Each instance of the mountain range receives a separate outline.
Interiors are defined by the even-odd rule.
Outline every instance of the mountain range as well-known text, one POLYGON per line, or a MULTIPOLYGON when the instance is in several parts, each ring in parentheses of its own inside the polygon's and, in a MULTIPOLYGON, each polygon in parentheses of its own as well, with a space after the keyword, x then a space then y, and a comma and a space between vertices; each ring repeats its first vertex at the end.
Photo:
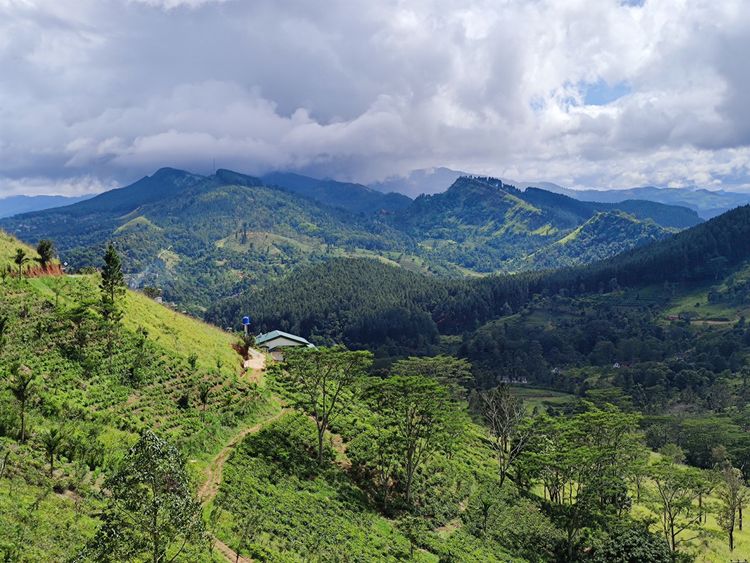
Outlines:
MULTIPOLYGON (((697 187, 669 188, 648 186, 623 189, 570 189, 551 182, 504 179, 504 183, 512 185, 522 190, 534 187, 561 194, 583 201, 613 203, 634 199, 687 207, 695 211, 704 219, 709 219, 736 207, 750 203, 750 193, 727 190, 709 190, 697 187)), ((472 174, 443 167, 414 170, 403 176, 395 176, 380 182, 372 183, 371 187, 380 191, 402 193, 414 198, 423 194, 429 195, 445 192, 458 178, 472 174)))
POLYGON ((32 196, 20 195, 0 198, 0 218, 8 217, 19 214, 24 213, 69 205, 91 198, 94 195, 88 195, 75 197, 71 197, 55 195, 48 195, 32 196))
POLYGON ((259 178, 223 169, 208 177, 168 167, 129 185, 72 205, 25 214, 0 220, 0 227, 33 244, 44 237, 54 239, 62 258, 73 270, 98 265, 103 243, 112 239, 124 255, 124 263, 132 287, 157 286, 163 289, 165 298, 198 313, 218 298, 229 296, 279 275, 300 264, 323 261, 333 257, 375 257, 417 271, 452 277, 582 264, 666 237, 702 221, 697 213, 684 207, 634 200, 617 203, 583 202, 561 194, 530 188, 523 191, 493 178, 459 177, 446 192, 412 199, 400 194, 380 192, 366 186, 278 173, 259 178))

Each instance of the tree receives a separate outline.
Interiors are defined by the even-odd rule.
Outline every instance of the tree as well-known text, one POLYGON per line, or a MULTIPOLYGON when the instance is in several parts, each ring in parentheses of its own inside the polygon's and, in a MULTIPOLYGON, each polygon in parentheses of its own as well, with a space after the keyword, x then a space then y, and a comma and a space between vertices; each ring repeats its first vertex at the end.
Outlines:
POLYGON ((672 563, 674 560, 664 539, 650 532, 648 528, 648 523, 637 523, 630 524, 619 522, 609 532, 607 539, 595 549, 592 559, 592 563, 608 563, 614 561, 622 563, 672 563))
POLYGON ((114 332, 122 317, 118 301, 125 293, 125 285, 120 258, 113 244, 109 242, 104 259, 105 264, 101 272, 101 278, 100 289, 101 293, 100 310, 106 326, 107 340, 107 348, 110 371, 112 371, 112 361, 114 332))
POLYGON ((18 363, 14 363, 10 369, 10 389, 13 395, 19 403, 20 409, 20 439, 21 443, 25 443, 26 439, 26 422, 25 417, 27 404, 32 392, 32 385, 34 377, 33 373, 29 368, 18 363))
POLYGON ((727 533, 730 552, 734 550, 734 532, 737 522, 737 518, 743 499, 745 488, 741 471, 733 466, 728 460, 725 460, 717 469, 721 484, 717 491, 717 495, 721 503, 717 517, 718 523, 721 529, 727 533))
POLYGON ((103 516, 104 523, 84 550, 83 557, 88 560, 101 561, 148 560, 154 563, 170 563, 178 558, 188 543, 208 548, 208 541, 200 505, 192 496, 190 483, 182 456, 174 446, 147 429, 129 451, 113 475, 105 481, 105 487, 110 493, 109 504, 103 516))
POLYGON ((463 398, 466 393, 466 388, 473 379, 471 369, 471 365, 467 360, 450 356, 441 355, 433 357, 411 357, 395 362, 391 371, 392 375, 430 377, 448 389, 455 398, 463 398))
POLYGON ((210 383, 206 381, 202 381, 199 386, 199 397, 202 407, 201 420, 203 420, 205 413, 207 405, 209 401, 211 391, 211 387, 210 383))
POLYGON ((29 258, 25 250, 18 248, 14 257, 14 262, 18 268, 18 273, 19 279, 22 275, 22 270, 24 265, 29 262, 29 258))
POLYGON ((101 296, 100 310, 105 320, 109 322, 118 322, 120 318, 118 307, 118 301, 125 293, 125 283, 122 268, 121 260, 113 244, 109 242, 104 258, 105 264, 101 272, 101 282, 100 284, 101 296))
POLYGON ((406 503, 411 505, 414 480, 417 472, 438 450, 447 450, 450 445, 449 437, 454 434, 448 426, 458 420, 450 414, 455 407, 452 403, 447 390, 433 379, 420 376, 394 376, 386 379, 375 381, 367 393, 377 417, 374 423, 380 427, 388 430, 387 455, 397 456, 406 503))
POLYGON ((50 240, 44 239, 40 240, 36 248, 38 256, 36 259, 39 263, 43 270, 46 270, 48 266, 54 258, 55 253, 54 250, 54 243, 50 240))
POLYGON ((636 431, 638 416, 624 413, 613 406, 598 408, 589 403, 584 403, 588 410, 569 417, 537 417, 535 430, 531 441, 518 462, 529 477, 542 481, 545 497, 549 498, 551 512, 558 520, 566 535, 566 560, 573 560, 575 547, 584 528, 593 526, 597 522, 621 517, 630 505, 627 489, 626 480, 630 472, 628 464, 634 458, 633 451, 641 447, 636 431))
POLYGON ((507 386, 500 386, 480 394, 481 402, 481 412, 489 428, 491 438, 489 442, 495 452, 499 462, 500 480, 501 488, 511 466, 526 447, 533 433, 534 427, 530 422, 524 403, 513 394, 507 386))
POLYGON ((701 519, 701 513, 697 508, 696 504, 701 488, 701 476, 697 469, 682 467, 667 460, 663 460, 651 467, 651 478, 655 486, 656 494, 651 503, 653 509, 660 517, 663 533, 672 553, 676 554, 681 543, 694 539, 697 535, 686 538, 680 536, 689 530, 695 530, 701 519))
POLYGON ((295 404, 314 418, 317 429, 317 457, 319 464, 323 464, 324 442, 325 434, 339 410, 342 392, 346 390, 351 391, 354 383, 366 373, 372 362, 372 353, 363 351, 350 351, 342 347, 322 348, 290 348, 285 351, 285 368, 280 377, 282 382, 289 386, 294 395, 295 404))
POLYGON ((42 442, 49 461, 49 473, 51 479, 53 477, 55 457, 63 444, 65 438, 65 434, 61 429, 53 427, 47 430, 42 436, 42 442))

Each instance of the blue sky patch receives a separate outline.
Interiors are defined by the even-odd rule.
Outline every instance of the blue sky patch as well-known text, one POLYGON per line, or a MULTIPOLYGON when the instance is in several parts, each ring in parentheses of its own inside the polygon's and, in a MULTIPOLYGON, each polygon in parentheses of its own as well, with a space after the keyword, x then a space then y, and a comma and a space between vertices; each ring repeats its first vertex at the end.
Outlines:
POLYGON ((633 90, 627 82, 620 82, 610 85, 602 80, 592 83, 586 83, 582 84, 582 91, 584 94, 584 103, 587 105, 606 105, 630 93, 633 90))

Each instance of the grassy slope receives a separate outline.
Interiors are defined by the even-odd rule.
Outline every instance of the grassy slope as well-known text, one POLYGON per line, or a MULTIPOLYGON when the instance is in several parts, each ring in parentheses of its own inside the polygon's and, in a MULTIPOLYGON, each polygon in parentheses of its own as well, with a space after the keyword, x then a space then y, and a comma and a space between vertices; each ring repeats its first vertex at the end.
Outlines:
MULTIPOLYGON (((264 383, 248 383, 241 374, 241 357, 230 347, 236 339, 228 333, 157 304, 140 293, 128 292, 124 302, 124 327, 114 359, 115 367, 133 360, 132 338, 141 326, 149 332, 147 351, 150 361, 141 385, 133 388, 102 369, 86 376, 81 364, 59 352, 60 336, 29 338, 37 319, 52 332, 60 328, 55 321, 83 295, 96 298, 98 280, 94 275, 8 280, 0 289, 0 310, 10 313, 14 321, 0 359, 0 374, 4 377, 11 360, 19 358, 35 372, 35 394, 29 414, 30 439, 27 446, 0 436, 0 457, 10 452, 5 476, 0 482, 0 554, 21 541, 25 560, 61 560, 77 550, 97 528, 96 514, 100 508, 97 491, 103 477, 125 448, 135 440, 140 427, 153 426, 179 444, 188 457, 193 474, 197 480, 203 467, 235 432, 279 406, 268 398, 264 383), (104 456, 93 472, 71 453, 62 453, 54 479, 49 479, 40 441, 42 434, 50 427, 62 427, 77 439, 90 433, 95 437, 81 439, 104 450, 104 456), (200 380, 212 383, 210 402, 203 420, 198 404, 196 388, 200 380), (177 400, 181 394, 188 394, 191 405, 186 409, 178 409, 177 400), (190 353, 198 355, 195 373, 186 365, 190 353), (16 317, 17 307, 27 307, 28 317, 16 317)), ((13 425, 2 431, 14 434, 17 421, 16 405, 3 385, 0 391, 1 422, 13 425)), ((20 247, 15 241, 4 239, 4 247, 20 247)))
MULTIPOLYGON (((19 241, 1 230, 0 231, 0 268, 4 269, 8 266, 11 266, 15 272, 18 269, 13 260, 17 249, 21 248, 26 251, 28 257, 33 261, 38 255, 35 250, 35 249, 28 245, 19 241)), ((34 262, 30 262, 26 267, 34 264, 34 262)))

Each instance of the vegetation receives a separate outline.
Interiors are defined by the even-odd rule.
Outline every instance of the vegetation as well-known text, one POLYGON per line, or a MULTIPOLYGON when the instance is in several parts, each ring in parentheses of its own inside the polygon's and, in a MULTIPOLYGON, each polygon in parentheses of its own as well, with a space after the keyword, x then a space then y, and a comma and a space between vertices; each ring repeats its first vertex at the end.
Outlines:
POLYGON ((3 219, 0 225, 29 242, 54 239, 63 258, 74 271, 96 266, 106 243, 113 242, 122 254, 129 285, 154 292, 194 313, 203 313, 217 298, 232 296, 279 277, 295 265, 316 264, 333 257, 371 257, 415 271, 453 277, 470 274, 534 269, 584 264, 657 239, 701 222, 695 213, 685 208, 640 201, 606 204, 587 203, 533 188, 523 192, 492 178, 460 178, 446 193, 411 200, 397 194, 383 194, 363 186, 275 173, 264 180, 221 169, 208 178, 173 169, 162 169, 136 183, 72 205, 3 219))

